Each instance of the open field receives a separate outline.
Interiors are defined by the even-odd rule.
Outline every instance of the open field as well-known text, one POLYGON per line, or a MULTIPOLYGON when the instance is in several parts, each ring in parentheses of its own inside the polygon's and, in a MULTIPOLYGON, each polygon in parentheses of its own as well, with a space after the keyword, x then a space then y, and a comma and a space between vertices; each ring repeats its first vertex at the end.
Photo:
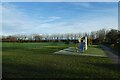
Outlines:
MULTIPOLYGON (((75 47, 75 44, 71 44, 57 43, 2 43, 2 48, 3 74, 3 78, 58 78, 62 77, 67 78, 118 78, 119 75, 118 74, 117 65, 112 64, 112 63, 109 58, 97 57, 81 56, 63 55, 54 55, 53 53, 57 51, 61 50, 68 47, 75 47)), ((97 50, 96 48, 93 52, 91 47, 91 50, 90 48, 84 53, 90 53, 94 52, 95 54, 99 54, 95 52, 99 52, 102 50, 97 50)), ((101 54, 104 54, 104 52, 101 52, 101 54)), ((98 48, 100 47, 98 46, 97 46, 98 48)))

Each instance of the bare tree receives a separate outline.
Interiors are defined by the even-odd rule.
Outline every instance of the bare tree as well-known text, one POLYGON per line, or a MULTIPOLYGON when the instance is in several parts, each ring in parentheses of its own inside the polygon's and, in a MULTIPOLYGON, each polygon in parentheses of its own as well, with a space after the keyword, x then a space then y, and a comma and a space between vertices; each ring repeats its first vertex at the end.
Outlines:
POLYGON ((90 34, 90 38, 93 39, 97 38, 96 37, 96 32, 94 31, 93 30, 90 34))
POLYGON ((38 41, 42 40, 42 36, 38 34, 36 34, 33 36, 36 41, 38 41))

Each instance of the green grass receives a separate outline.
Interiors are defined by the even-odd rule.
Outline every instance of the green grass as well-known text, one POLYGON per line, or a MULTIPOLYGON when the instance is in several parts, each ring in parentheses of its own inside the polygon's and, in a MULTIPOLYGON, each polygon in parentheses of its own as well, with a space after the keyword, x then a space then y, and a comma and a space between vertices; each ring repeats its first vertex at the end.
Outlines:
POLYGON ((88 54, 99 55, 104 55, 102 56, 106 55, 106 54, 99 45, 89 45, 88 48, 84 53, 84 54, 88 54))
POLYGON ((3 50, 2 48, 3 74, 3 78, 50 78, 50 77, 54 78, 58 78, 62 77, 67 78, 105 78, 116 78, 119 76, 118 73, 116 66, 115 64, 114 66, 108 58, 96 57, 81 56, 63 55, 53 55, 52 53, 71 46, 75 46, 74 44, 66 45, 68 44, 58 43, 3 43, 2 46, 3 50))
MULTIPOLYGON (((107 55, 106 54, 100 46, 101 45, 88 45, 87 51, 86 49, 82 54, 86 54, 95 55, 107 57, 107 55)), ((77 51, 79 50, 75 48, 78 46, 73 46, 75 47, 71 47, 72 52, 75 53, 79 53, 77 51)))

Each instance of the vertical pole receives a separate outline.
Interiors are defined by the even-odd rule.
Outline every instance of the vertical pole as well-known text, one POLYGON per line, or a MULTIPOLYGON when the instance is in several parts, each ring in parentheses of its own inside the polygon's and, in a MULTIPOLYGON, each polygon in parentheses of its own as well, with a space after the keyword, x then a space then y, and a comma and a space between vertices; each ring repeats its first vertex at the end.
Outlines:
POLYGON ((87 50, 87 36, 85 36, 85 50, 87 50))
POLYGON ((81 42, 81 38, 78 38, 78 41, 81 42))

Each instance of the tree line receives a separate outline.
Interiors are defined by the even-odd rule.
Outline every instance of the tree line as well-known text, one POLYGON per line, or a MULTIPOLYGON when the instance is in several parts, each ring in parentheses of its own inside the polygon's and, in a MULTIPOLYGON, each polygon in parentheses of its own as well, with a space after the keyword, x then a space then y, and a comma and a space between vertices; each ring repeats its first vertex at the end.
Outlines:
POLYGON ((86 36, 88 37, 88 41, 92 41, 94 43, 111 43, 115 44, 120 43, 120 31, 113 29, 109 30, 105 29, 100 29, 100 30, 89 32, 91 33, 74 33, 58 34, 50 34, 52 35, 48 34, 39 34, 23 35, 18 34, 16 35, 10 35, 6 36, 2 35, 2 38, 1 36, 0 41, 5 42, 63 42, 70 43, 68 42, 78 43, 78 38, 86 36))

